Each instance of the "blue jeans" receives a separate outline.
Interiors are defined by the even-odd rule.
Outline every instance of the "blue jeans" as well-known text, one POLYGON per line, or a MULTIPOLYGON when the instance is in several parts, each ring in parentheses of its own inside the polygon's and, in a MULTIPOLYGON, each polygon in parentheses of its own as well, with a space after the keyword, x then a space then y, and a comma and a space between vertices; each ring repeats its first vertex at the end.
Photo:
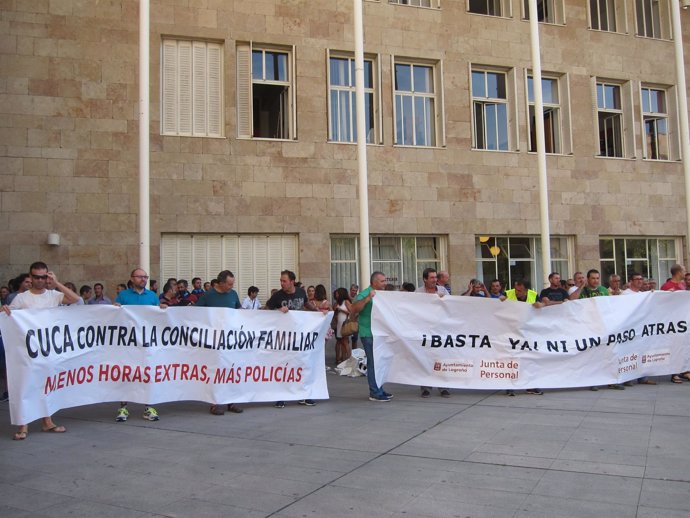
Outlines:
POLYGON ((384 391, 377 385, 375 377, 374 359, 373 350, 373 337, 360 337, 367 359, 367 376, 369 388, 369 395, 375 397, 384 397, 384 391))

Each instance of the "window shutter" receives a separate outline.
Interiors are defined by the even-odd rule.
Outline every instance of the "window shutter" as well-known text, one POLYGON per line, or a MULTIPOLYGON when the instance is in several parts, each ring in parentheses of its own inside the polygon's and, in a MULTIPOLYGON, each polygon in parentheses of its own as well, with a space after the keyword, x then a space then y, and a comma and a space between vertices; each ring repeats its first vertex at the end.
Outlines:
POLYGON ((172 40, 164 40, 162 50, 162 73, 163 77, 162 82, 162 132, 165 134, 178 132, 177 121, 178 117, 177 108, 177 82, 178 78, 177 55, 177 43, 172 40))
POLYGON ((565 74, 558 78, 558 80, 560 111, 562 115, 561 126, 561 148, 560 152, 564 154, 573 154, 572 126, 572 122, 570 106, 570 91, 569 76, 565 74))
POLYGON ((253 281, 254 264, 255 258, 253 245, 254 243, 255 237, 251 236, 239 236, 239 260, 236 264, 236 268, 238 280, 238 289, 241 289, 244 294, 247 288, 252 285, 253 281))
MULTIPOLYGON (((253 253, 254 257, 253 266, 253 274, 252 283, 260 289, 260 293, 264 294, 263 298, 264 302, 270 297, 270 289, 269 284, 271 279, 268 269, 268 261, 270 253, 268 249, 268 236, 256 236, 253 245, 253 253)), ((278 279, 280 275, 276 275, 275 278, 278 279)))
MULTIPOLYGON (((161 259, 161 272, 160 274, 161 280, 176 276, 177 248, 177 236, 171 236, 163 235, 161 239, 160 257, 161 259)), ((158 284, 162 288, 162 282, 158 284)))
POLYGON ((239 138, 252 138, 252 125, 251 112, 252 108, 251 93, 252 84, 251 79, 251 46, 245 43, 237 44, 237 130, 239 138))
POLYGON ((597 156, 601 155, 600 144, 599 114, 597 92, 597 79, 595 76, 591 76, 590 81, 590 87, 593 122, 593 133, 592 131, 594 155, 597 156))
POLYGON ((192 55, 191 42, 187 41, 178 41, 178 80, 179 84, 178 91, 179 100, 178 133, 182 135, 191 135, 192 133, 192 67, 192 55))
POLYGON ((207 242, 206 251, 207 255, 205 259, 205 265, 208 276, 208 278, 215 278, 219 272, 225 268, 223 268, 222 253, 222 236, 207 236, 207 242))
MULTIPOLYGON (((186 279, 190 279, 193 275, 192 248, 193 240, 193 236, 180 236, 178 241, 177 254, 177 268, 173 275, 169 275, 168 277, 173 277, 186 279)), ((168 279, 167 278, 162 280, 164 281, 168 279)))
POLYGON ((238 250, 239 240, 238 236, 223 236, 222 239, 223 254, 222 261, 222 265, 219 270, 219 271, 223 269, 237 270, 238 260, 238 250))
POLYGON ((637 153, 635 135, 634 113, 632 89, 632 83, 629 81, 620 85, 621 98, 622 118, 621 122, 622 126, 624 143, 623 148, 623 156, 627 158, 636 158, 637 153))
POLYGON ((207 52, 208 56, 208 135, 221 137, 223 133, 222 121, 224 120, 223 114, 222 91, 222 47, 218 44, 209 43, 207 52))
POLYGON ((201 42, 193 42, 193 97, 194 101, 193 110, 193 135, 206 135, 208 87, 207 72, 206 45, 201 42))

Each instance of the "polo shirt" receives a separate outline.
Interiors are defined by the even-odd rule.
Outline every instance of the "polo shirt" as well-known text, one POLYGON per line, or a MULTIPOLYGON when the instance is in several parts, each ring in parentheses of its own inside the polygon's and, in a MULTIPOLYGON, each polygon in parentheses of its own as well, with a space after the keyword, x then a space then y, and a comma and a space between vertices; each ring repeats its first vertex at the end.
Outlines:
POLYGON ((120 292, 116 298, 116 303, 123 305, 146 305, 159 306, 159 299, 155 292, 145 288, 140 294, 132 288, 130 288, 120 292))

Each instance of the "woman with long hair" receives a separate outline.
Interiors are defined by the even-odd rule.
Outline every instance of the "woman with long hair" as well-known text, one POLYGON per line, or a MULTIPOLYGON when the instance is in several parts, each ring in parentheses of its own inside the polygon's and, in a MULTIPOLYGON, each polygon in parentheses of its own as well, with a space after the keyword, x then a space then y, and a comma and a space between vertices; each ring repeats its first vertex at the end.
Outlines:
POLYGON ((334 309, 337 313, 336 340, 336 346, 335 350, 336 356, 336 365, 350 358, 352 353, 350 337, 343 337, 341 333, 343 324, 347 319, 351 311, 351 300, 347 289, 341 287, 334 292, 335 300, 334 309))

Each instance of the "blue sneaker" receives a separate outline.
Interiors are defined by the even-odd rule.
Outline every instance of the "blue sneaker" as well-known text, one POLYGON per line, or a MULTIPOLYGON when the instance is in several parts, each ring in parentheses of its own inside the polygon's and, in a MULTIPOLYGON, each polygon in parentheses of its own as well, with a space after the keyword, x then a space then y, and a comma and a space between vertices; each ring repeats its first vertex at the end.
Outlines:
POLYGON ((391 398, 385 395, 377 396, 371 396, 370 394, 369 399, 370 401, 381 402, 390 402, 391 398))

